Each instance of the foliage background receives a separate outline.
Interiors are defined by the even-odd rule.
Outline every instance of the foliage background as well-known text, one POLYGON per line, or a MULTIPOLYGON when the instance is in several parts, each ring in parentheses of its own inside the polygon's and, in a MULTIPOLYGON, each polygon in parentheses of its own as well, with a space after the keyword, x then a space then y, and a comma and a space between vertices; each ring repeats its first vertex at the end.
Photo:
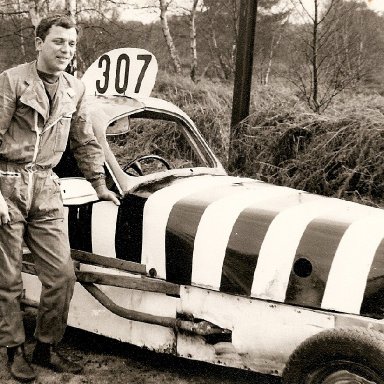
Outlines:
MULTIPOLYGON (((297 2, 295 7, 277 7, 279 0, 260 0, 254 58, 254 71, 252 100, 249 118, 242 123, 242 136, 237 140, 245 159, 242 164, 231 168, 233 173, 259 178, 274 183, 383 207, 384 178, 382 153, 384 148, 384 76, 382 66, 384 59, 384 17, 368 9, 363 1, 324 0, 319 12, 322 18, 328 9, 332 10, 318 29, 322 45, 317 57, 330 64, 319 79, 321 92, 327 92, 330 83, 337 91, 325 108, 316 110, 305 93, 313 84, 313 45, 314 21, 297 2), (328 68, 338 68, 337 77, 328 68)), ((113 8, 110 2, 77 2, 76 18, 83 31, 78 50, 79 74, 105 51, 124 46, 140 47, 153 52, 158 59, 160 72, 154 91, 156 95, 173 102, 189 114, 222 161, 226 166, 229 148, 235 48, 239 2, 235 0, 206 0, 196 13, 197 76, 193 82, 189 73, 191 62, 190 13, 187 9, 175 16, 168 15, 168 23, 181 64, 182 72, 175 75, 172 59, 169 53, 160 21, 148 24, 119 19, 119 6, 113 8)), ((34 59, 33 27, 30 14, 21 0, 11 4, 0 0, 0 71, 22 62, 34 59)), ((62 10, 59 3, 51 3, 51 11, 62 10)))

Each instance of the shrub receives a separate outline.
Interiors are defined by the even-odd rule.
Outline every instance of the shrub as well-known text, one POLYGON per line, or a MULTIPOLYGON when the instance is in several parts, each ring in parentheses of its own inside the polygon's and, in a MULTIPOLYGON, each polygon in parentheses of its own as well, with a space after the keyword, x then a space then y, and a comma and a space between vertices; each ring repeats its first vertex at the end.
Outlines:
POLYGON ((245 167, 237 172, 247 176, 255 177, 273 183, 292 187, 319 194, 347 199, 371 205, 379 205, 383 204, 384 188, 384 166, 382 156, 384 149, 384 98, 380 96, 358 96, 348 95, 322 115, 307 112, 292 100, 278 105, 272 99, 270 103, 265 100, 261 107, 244 122, 246 133, 241 140, 241 145, 245 152, 247 161, 245 167))
POLYGON ((229 139, 229 133, 232 99, 232 91, 228 85, 224 85, 207 80, 196 84, 189 79, 181 76, 170 75, 160 71, 154 90, 153 96, 162 98, 173 103, 179 107, 190 116, 210 146, 220 159, 225 162, 228 151, 229 139))
MULTIPOLYGON (((322 115, 312 113, 295 95, 292 90, 283 85, 276 86, 256 86, 252 98, 251 111, 255 111, 242 124, 244 135, 235 145, 242 148, 246 160, 242 168, 235 169, 233 173, 328 196, 332 196, 377 206, 384 205, 384 163, 383 159, 384 147, 384 97, 363 92, 356 94, 344 92, 322 115)), ((232 104, 232 86, 206 81, 196 84, 185 78, 160 73, 153 95, 170 101, 177 105, 190 116, 220 159, 226 165, 229 143, 229 132, 232 104)))

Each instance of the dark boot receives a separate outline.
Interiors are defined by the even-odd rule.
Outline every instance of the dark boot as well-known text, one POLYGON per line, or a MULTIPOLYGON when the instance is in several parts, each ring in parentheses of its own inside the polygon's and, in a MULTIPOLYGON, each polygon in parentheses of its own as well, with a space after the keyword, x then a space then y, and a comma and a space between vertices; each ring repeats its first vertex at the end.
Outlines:
POLYGON ((33 354, 32 363, 52 370, 60 373, 65 372, 69 373, 76 374, 80 373, 83 369, 81 365, 70 360, 62 355, 50 344, 37 341, 33 354))
POLYGON ((21 382, 30 382, 32 381, 37 377, 32 367, 26 358, 24 348, 24 344, 21 345, 7 348, 8 363, 8 367, 13 378, 21 382))

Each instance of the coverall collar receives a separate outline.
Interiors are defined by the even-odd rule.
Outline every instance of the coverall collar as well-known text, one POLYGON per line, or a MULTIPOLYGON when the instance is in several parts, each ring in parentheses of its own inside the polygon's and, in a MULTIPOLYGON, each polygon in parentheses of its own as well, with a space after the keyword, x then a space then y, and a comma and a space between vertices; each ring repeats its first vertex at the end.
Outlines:
POLYGON ((61 73, 58 82, 59 80, 58 88, 53 103, 51 115, 48 119, 47 125, 59 119, 64 116, 70 117, 76 110, 75 90, 71 87, 65 75, 67 74, 61 73))
POLYGON ((49 115, 50 110, 48 96, 47 96, 43 82, 38 75, 36 67, 36 60, 30 63, 24 82, 29 85, 19 99, 24 104, 29 106, 38 112, 44 118, 44 125, 48 124, 57 120, 62 116, 73 113, 76 109, 75 104, 76 104, 75 97, 75 92, 71 87, 63 72, 60 74, 58 87, 51 114, 49 115))

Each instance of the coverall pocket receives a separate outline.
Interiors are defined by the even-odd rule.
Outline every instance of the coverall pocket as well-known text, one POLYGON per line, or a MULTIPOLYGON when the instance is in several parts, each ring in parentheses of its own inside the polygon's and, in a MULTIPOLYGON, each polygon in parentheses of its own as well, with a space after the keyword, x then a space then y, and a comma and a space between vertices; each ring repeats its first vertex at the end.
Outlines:
POLYGON ((51 179, 53 186, 53 195, 51 199, 50 199, 52 206, 53 210, 51 210, 50 215, 52 215, 57 218, 62 219, 64 218, 64 211, 62 195, 61 190, 60 182, 59 178, 55 175, 52 177, 51 175, 51 179))
POLYGON ((56 129, 56 133, 55 144, 54 152, 63 152, 65 151, 68 139, 71 122, 72 116, 66 116, 61 119, 57 125, 56 129))
POLYGON ((0 169, 0 190, 4 198, 7 199, 13 196, 18 195, 20 190, 20 186, 21 174, 17 172, 1 171, 0 169))
POLYGON ((64 211, 62 199, 60 186, 58 177, 54 174, 50 174, 45 177, 41 182, 43 183, 39 193, 36 197, 35 195, 34 205, 35 209, 34 220, 45 220, 58 219, 62 220, 64 217, 64 211))
POLYGON ((16 172, 2 171, 0 169, 0 190, 5 201, 6 201, 11 222, 15 222, 23 218, 22 217, 18 207, 21 200, 22 200, 21 187, 21 182, 22 178, 20 173, 16 172))

